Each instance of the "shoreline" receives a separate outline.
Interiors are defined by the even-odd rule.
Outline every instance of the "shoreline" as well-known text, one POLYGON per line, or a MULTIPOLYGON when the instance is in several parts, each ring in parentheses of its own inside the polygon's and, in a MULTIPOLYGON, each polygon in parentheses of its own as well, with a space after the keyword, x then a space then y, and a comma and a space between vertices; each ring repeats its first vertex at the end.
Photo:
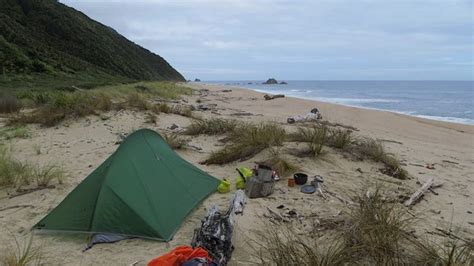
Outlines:
MULTIPOLYGON (((321 102, 339 105, 349 107, 359 108, 363 109, 380 111, 384 111, 398 114, 407 115, 407 116, 421 118, 429 120, 438 121, 456 124, 466 125, 470 126, 474 126, 474 119, 455 117, 443 116, 419 115, 411 114, 408 112, 394 110, 384 109, 372 107, 367 107, 358 105, 354 105, 324 100, 312 97, 305 98, 301 96, 297 96, 293 95, 283 92, 287 98, 288 97, 305 100, 312 100, 316 102, 321 102)), ((245 89, 261 93, 268 94, 277 94, 274 92, 252 88, 241 85, 237 85, 216 83, 207 83, 203 80, 202 84, 211 85, 216 85, 236 88, 241 89, 245 89)), ((286 86, 277 84, 274 86, 286 86)), ((366 100, 372 100, 371 98, 366 100)))
MULTIPOLYGON (((349 108, 386 113, 403 116, 409 119, 414 119, 424 123, 431 124, 448 127, 452 126, 456 127, 460 127, 472 130, 472 133, 474 133, 474 124, 464 123, 449 121, 438 119, 433 119, 417 115, 413 115, 402 112, 390 110, 359 106, 337 103, 326 101, 322 101, 317 99, 311 98, 303 98, 295 96, 289 96, 285 95, 285 98, 306 101, 313 102, 317 104, 331 105, 349 108)), ((260 94, 261 95, 267 94, 271 94, 270 92, 266 92, 250 88, 238 86, 239 85, 226 85, 214 83, 198 82, 191 82, 187 84, 193 85, 193 84, 197 85, 201 84, 205 86, 209 86, 213 87, 215 86, 247 91, 260 94)), ((458 130, 464 130, 463 128, 458 130)))

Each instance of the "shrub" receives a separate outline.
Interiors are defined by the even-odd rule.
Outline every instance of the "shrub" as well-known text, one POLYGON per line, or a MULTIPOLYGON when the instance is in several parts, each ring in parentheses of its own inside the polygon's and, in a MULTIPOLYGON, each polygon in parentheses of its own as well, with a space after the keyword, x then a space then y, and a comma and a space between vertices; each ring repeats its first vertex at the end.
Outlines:
POLYGON ((17 97, 10 95, 5 95, 0 97, 0 113, 12 113, 19 112, 21 108, 21 105, 17 98, 17 97))
POLYGON ((217 118, 211 118, 209 119, 199 120, 195 120, 188 126, 184 132, 184 134, 191 135, 200 135, 198 134, 215 135, 224 134, 232 131, 236 128, 239 123, 235 120, 229 120, 217 118))

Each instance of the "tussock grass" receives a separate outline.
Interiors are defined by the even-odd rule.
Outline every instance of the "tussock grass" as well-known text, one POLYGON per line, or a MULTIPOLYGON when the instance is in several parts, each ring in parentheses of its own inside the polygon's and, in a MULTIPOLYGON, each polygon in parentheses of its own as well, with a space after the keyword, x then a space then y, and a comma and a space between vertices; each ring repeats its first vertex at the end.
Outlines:
POLYGON ((348 148, 351 144, 353 140, 352 139, 352 131, 335 128, 333 128, 328 130, 328 139, 327 141, 329 146, 339 149, 344 149, 348 148))
POLYGON ((242 161, 252 157, 267 148, 274 146, 281 146, 286 138, 286 133, 284 128, 277 124, 273 123, 254 124, 250 123, 242 123, 235 127, 229 133, 229 140, 231 143, 227 145, 222 149, 216 152, 212 153, 208 159, 203 162, 206 164, 223 164, 239 160, 242 161))
POLYGON ((369 158, 377 162, 382 162, 386 168, 382 171, 386 174, 399 179, 408 179, 408 174, 406 170, 402 168, 399 161, 392 155, 387 153, 381 141, 369 138, 361 139, 356 148, 361 155, 365 157, 369 158))
POLYGON ((407 239, 412 237, 407 234, 409 226, 413 225, 415 221, 413 217, 408 215, 407 211, 401 206, 387 201, 382 194, 380 189, 376 189, 375 193, 366 193, 356 198, 357 206, 351 210, 350 217, 347 221, 343 236, 347 246, 355 248, 357 257, 362 258, 368 258, 373 262, 380 265, 384 265, 393 263, 397 264, 402 262, 407 255, 404 251, 404 247, 407 247, 409 243, 407 239))
POLYGON ((156 124, 158 119, 157 116, 153 113, 147 113, 145 116, 145 123, 154 124, 156 124))
POLYGON ((431 242, 424 241, 420 241, 416 243, 416 256, 414 259, 414 264, 421 265, 474 265, 474 242, 462 242, 458 240, 453 240, 449 239, 443 243, 439 244, 431 242))
POLYGON ((43 265, 43 256, 42 251, 40 247, 34 247, 32 243, 33 238, 31 237, 25 243, 21 243, 16 237, 13 237, 14 240, 13 243, 6 247, 4 249, 1 253, 0 258, 1 265, 10 266, 16 266, 39 265, 43 265))
POLYGON ((0 150, 0 187, 11 186, 19 186, 28 184, 31 178, 32 174, 32 166, 26 163, 23 163, 11 157, 11 155, 2 147, 0 150))
POLYGON ((211 119, 196 120, 192 121, 192 123, 188 126, 184 132, 184 134, 189 135, 198 135, 202 134, 211 135, 218 135, 228 133, 236 129, 236 128, 239 123, 235 120, 231 120, 216 118, 209 118, 211 119))
POLYGON ((267 159, 263 162, 264 164, 269 166, 273 169, 277 171, 280 176, 287 176, 297 171, 299 168, 295 165, 290 162, 282 156, 280 147, 271 147, 269 150, 270 155, 268 159, 267 159))
POLYGON ((21 104, 15 96, 11 95, 2 95, 4 96, 0 96, 0 113, 12 113, 19 112, 21 108, 21 104))
POLYGON ((57 180, 58 183, 62 183, 66 173, 58 166, 54 164, 48 164, 44 166, 34 165, 27 162, 22 162, 13 158, 3 147, 0 151, 0 187, 20 187, 35 182, 38 187, 45 187, 49 185, 52 180, 57 180))
MULTIPOLYGON (((449 239, 440 244, 417 237, 410 233, 411 229, 418 221, 408 214, 406 209, 394 201, 386 198, 379 188, 373 193, 365 193, 356 197, 356 205, 349 206, 349 213, 344 223, 339 225, 320 239, 315 239, 311 233, 296 232, 295 227, 290 225, 286 227, 268 223, 265 230, 259 235, 254 255, 264 265, 474 265, 473 242, 462 242, 449 239)), ((317 231, 316 227, 309 230, 317 231)))
MULTIPOLYGON (((66 91, 60 90, 38 91, 25 91, 18 93, 18 98, 22 100, 32 102, 36 106, 36 110, 29 114, 21 114, 11 120, 10 123, 17 124, 37 123, 46 126, 53 126, 67 118, 81 117, 89 115, 95 115, 101 112, 113 109, 128 109, 147 110, 151 109, 155 112, 158 109, 150 104, 150 99, 154 98, 169 99, 174 99, 184 94, 191 94, 191 89, 171 82, 144 82, 140 83, 100 87, 90 90, 82 90, 66 91)), ((193 114, 183 109, 179 111, 181 115, 190 116, 193 114)))
POLYGON ((351 254, 351 250, 345 246, 343 241, 339 240, 329 240, 323 245, 318 244, 318 240, 307 237, 306 238, 297 233, 293 227, 275 228, 275 225, 269 225, 265 231, 258 235, 259 239, 255 256, 260 261, 259 265, 279 265, 283 266, 290 265, 306 265, 317 266, 322 265, 327 266, 340 265, 344 265, 352 262, 351 254))
POLYGON ((307 155, 315 157, 322 154, 324 145, 327 143, 328 133, 328 128, 324 126, 314 126, 312 127, 298 127, 296 132, 289 135, 289 139, 292 141, 303 142, 307 144, 306 149, 301 152, 301 155, 307 155))
POLYGON ((149 104, 147 99, 141 94, 137 92, 133 92, 129 94, 128 93, 126 102, 129 107, 139 110, 147 110, 150 108, 150 104, 149 104))
POLYGON ((193 113, 190 107, 189 106, 177 105, 173 105, 175 106, 171 107, 169 112, 174 114, 179 115, 186 117, 193 117, 193 113))
POLYGON ((37 166, 34 170, 34 176, 33 176, 37 186, 40 187, 47 187, 50 185, 51 181, 56 180, 60 184, 62 184, 65 174, 64 170, 58 166, 53 164, 47 164, 49 165, 41 166, 43 167, 37 166))
POLYGON ((32 135, 31 134, 27 127, 26 127, 22 125, 18 125, 20 126, 7 127, 1 130, 0 133, 0 137, 2 137, 6 139, 7 140, 15 138, 28 138, 32 135))
POLYGON ((163 136, 163 137, 168 144, 172 149, 182 149, 188 144, 189 140, 184 138, 177 134, 173 133, 166 133, 161 135, 163 136))

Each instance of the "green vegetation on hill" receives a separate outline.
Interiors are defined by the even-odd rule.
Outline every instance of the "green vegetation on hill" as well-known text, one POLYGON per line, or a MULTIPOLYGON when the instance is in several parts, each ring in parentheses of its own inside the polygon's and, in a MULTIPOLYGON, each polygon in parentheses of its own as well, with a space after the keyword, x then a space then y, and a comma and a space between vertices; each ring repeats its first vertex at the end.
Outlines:
POLYGON ((71 86, 92 87, 105 84, 127 82, 135 80, 163 80, 184 81, 183 76, 172 67, 161 57, 133 43, 112 29, 89 18, 84 14, 54 0, 0 0, 0 88, 37 87, 53 87, 71 86))

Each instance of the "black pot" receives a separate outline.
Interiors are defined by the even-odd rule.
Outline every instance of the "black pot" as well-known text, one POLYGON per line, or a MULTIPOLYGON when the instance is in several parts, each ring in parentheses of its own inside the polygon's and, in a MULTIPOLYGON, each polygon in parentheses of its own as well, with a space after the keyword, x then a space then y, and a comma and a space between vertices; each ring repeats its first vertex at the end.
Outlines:
POLYGON ((294 176, 295 183, 298 185, 302 185, 306 184, 306 183, 308 179, 308 175, 303 173, 295 173, 294 176))

